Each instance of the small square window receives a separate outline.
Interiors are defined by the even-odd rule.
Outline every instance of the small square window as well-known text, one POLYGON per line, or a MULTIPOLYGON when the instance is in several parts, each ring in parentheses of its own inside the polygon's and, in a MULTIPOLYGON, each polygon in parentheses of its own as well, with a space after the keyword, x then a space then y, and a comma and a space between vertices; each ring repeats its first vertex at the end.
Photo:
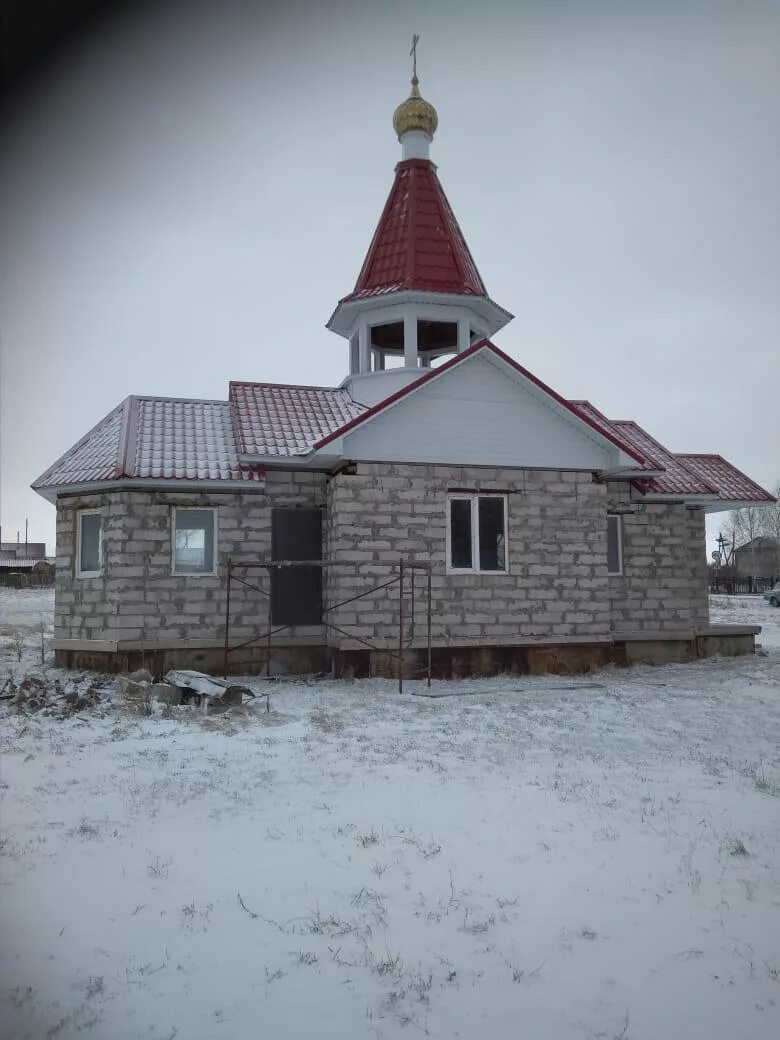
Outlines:
POLYGON ((608 575, 622 575, 623 571, 622 516, 614 513, 607 515, 607 553, 608 575))
POLYGON ((215 574, 215 548, 216 534, 215 509, 175 509, 173 540, 173 574, 215 574))
POLYGON ((77 548, 77 576, 86 577, 99 575, 102 571, 102 514, 97 511, 83 511, 78 513, 77 548))
POLYGON ((447 567, 450 572, 490 573, 507 573, 506 538, 507 516, 507 500, 505 495, 475 495, 453 496, 448 499, 448 540, 447 567))

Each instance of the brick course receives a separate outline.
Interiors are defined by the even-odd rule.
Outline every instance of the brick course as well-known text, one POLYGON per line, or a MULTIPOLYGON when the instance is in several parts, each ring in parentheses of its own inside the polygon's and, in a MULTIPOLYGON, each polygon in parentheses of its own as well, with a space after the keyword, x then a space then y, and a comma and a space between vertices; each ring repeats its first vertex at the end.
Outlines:
POLYGON ((638 501, 629 484, 611 481, 608 485, 607 508, 621 512, 623 517, 623 576, 609 576, 609 599, 614 631, 618 633, 638 631, 677 631, 705 627, 709 624, 708 583, 706 553, 705 517, 702 508, 691 508, 681 503, 647 503, 638 501))
MULTIPOLYGON (((58 502, 55 634, 58 639, 126 641, 152 647, 165 644, 217 646, 224 640, 225 558, 248 562, 271 558, 271 508, 324 505, 325 558, 337 565, 325 569, 326 620, 350 635, 322 626, 289 630, 283 640, 358 646, 363 639, 383 648, 395 648, 398 637, 398 585, 339 607, 335 605, 395 576, 399 559, 432 564, 432 636, 436 646, 520 641, 524 639, 609 639, 612 633, 691 630, 708 624, 707 585, 703 512, 680 504, 638 502, 628 483, 601 484, 590 473, 427 465, 359 464, 331 478, 321 473, 268 471, 266 488, 232 494, 130 491, 64 497, 58 502), (509 574, 446 574, 446 495, 453 491, 507 491, 509 574), (174 506, 218 506, 218 576, 176 576, 171 573, 171 525, 174 506), (100 577, 74 578, 76 512, 98 507, 104 518, 104 568, 100 577), (606 510, 623 510, 624 575, 608 576, 606 559, 606 510)), ((231 639, 248 639, 266 626, 267 598, 234 583, 232 588, 231 639)), ((426 635, 427 574, 415 572, 414 637, 420 642, 426 635)), ((249 579, 267 590, 268 573, 255 569, 249 579)), ((410 624, 412 575, 408 573, 406 615, 410 624)))
MULTIPOLYGON (((590 635, 609 634, 609 607, 606 565, 606 488, 587 473, 426 465, 357 464, 355 474, 342 473, 329 482, 328 493, 327 556, 340 565, 328 571, 326 589, 329 606, 393 577, 400 559, 432 563, 433 638, 441 646, 504 637, 508 640, 574 634, 586 624, 590 635), (508 536, 509 574, 446 574, 446 498, 453 491, 508 491, 508 536), (578 567, 578 581, 572 582, 572 567, 578 567), (575 609, 573 592, 580 592, 575 609), (375 512, 380 502, 384 512, 375 512), (387 514, 388 501, 394 508, 387 514)), ((355 637, 388 648, 397 644, 398 587, 391 588, 331 611, 329 619, 355 637)), ((415 574, 415 638, 425 638, 426 575, 415 574)), ((407 575, 407 592, 413 579, 407 575)))
MULTIPOLYGON (((209 645, 224 641, 224 624, 226 573, 223 560, 228 556, 247 563, 271 557, 271 508, 325 504, 325 475, 268 471, 265 489, 229 494, 150 491, 121 491, 60 498, 57 505, 57 555, 55 593, 55 638, 64 639, 140 641, 151 646, 164 641, 197 639, 209 645), (176 507, 218 507, 218 558, 220 562, 217 576, 172 575, 172 511, 176 507), (101 509, 103 516, 103 571, 99 577, 83 578, 74 577, 77 512, 82 509, 101 509)), ((231 628, 234 639, 248 638, 266 626, 267 597, 235 585, 231 591, 231 628)), ((248 580, 267 590, 269 584, 267 572, 254 570, 248 580)), ((311 628, 290 631, 291 639, 313 635, 311 628)))

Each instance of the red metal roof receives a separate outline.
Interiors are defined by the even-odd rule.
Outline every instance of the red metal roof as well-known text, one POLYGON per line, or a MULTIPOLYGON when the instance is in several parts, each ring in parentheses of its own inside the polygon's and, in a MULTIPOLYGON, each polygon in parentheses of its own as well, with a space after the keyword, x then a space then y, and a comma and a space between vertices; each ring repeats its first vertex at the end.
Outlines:
POLYGON ((482 341, 416 380, 370 409, 356 402, 341 388, 237 382, 230 383, 229 402, 131 396, 106 416, 32 485, 36 490, 130 479, 154 479, 198 481, 262 482, 264 470, 241 462, 241 456, 303 457, 324 446, 481 349, 492 352, 636 461, 635 485, 642 493, 672 497, 697 496, 729 502, 773 502, 773 497, 719 455, 673 454, 634 422, 610 420, 587 401, 566 401, 489 341, 482 341), (643 476, 643 470, 663 471, 663 476, 643 476))
POLYGON ((675 495, 698 495, 713 496, 716 492, 714 487, 688 467, 681 458, 672 453, 633 421, 619 420, 611 420, 612 424, 626 442, 632 444, 647 460, 658 464, 653 467, 665 471, 663 476, 642 481, 641 490, 654 493, 675 495))
POLYGON ((131 478, 199 481, 227 481, 256 482, 264 480, 265 472, 255 467, 245 467, 240 464, 228 402, 148 397, 128 397, 31 485, 37 489, 106 482, 131 478))
POLYGON ((131 399, 125 456, 122 465, 122 475, 145 478, 196 480, 258 481, 264 479, 264 472, 240 466, 229 402, 138 397, 131 399))
POLYGON ((437 175, 436 168, 429 160, 411 159, 397 163, 393 184, 354 289, 342 302, 403 290, 417 290, 487 297, 487 292, 437 175))
MULTIPOLYGON (((627 445, 628 439, 621 436, 620 432, 614 424, 590 402, 586 400, 573 400, 568 403, 575 408, 581 415, 602 431, 605 435, 610 436, 616 441, 627 445)), ((639 469, 654 471, 665 469, 661 463, 641 452, 636 444, 632 444, 633 456, 637 461, 639 469)))
POLYGON ((116 472, 123 430, 126 402, 115 408, 51 466, 31 485, 34 489, 104 481, 112 479, 116 472))
POLYGON ((734 502, 747 501, 752 502, 775 501, 771 495, 719 455, 676 453, 669 452, 664 446, 633 421, 610 421, 588 401, 572 401, 578 410, 588 415, 606 431, 611 430, 643 455, 645 460, 640 468, 647 470, 664 470, 662 477, 642 478, 638 472, 637 486, 643 493, 678 495, 697 495, 716 496, 724 501, 734 502))
POLYGON ((774 502, 775 498, 718 454, 681 454, 676 457, 682 461, 687 469, 695 473, 715 489, 722 500, 736 502, 774 502))
POLYGON ((345 389, 261 383, 231 382, 229 394, 239 450, 242 455, 287 457, 308 454, 317 441, 348 423, 367 409, 353 400, 345 389))

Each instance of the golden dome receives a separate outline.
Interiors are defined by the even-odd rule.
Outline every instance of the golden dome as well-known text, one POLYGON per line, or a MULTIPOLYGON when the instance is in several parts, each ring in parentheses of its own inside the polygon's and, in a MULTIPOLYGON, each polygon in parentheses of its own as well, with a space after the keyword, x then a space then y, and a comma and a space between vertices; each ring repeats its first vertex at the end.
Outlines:
POLYGON ((395 131, 399 138, 404 134, 410 131, 422 131, 433 137, 438 125, 438 117, 435 108, 427 101, 421 97, 419 90, 419 82, 415 74, 412 79, 410 96, 397 107, 393 116, 393 124, 395 131))

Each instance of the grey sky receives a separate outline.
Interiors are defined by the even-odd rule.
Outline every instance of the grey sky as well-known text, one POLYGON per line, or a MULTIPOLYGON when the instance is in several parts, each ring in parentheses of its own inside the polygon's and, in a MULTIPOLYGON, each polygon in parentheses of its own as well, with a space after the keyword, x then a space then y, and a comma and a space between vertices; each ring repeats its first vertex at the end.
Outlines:
POLYGON ((54 509, 27 489, 30 481, 129 393, 224 398, 229 378, 337 384, 347 372, 347 345, 323 328, 337 300, 351 289, 390 185, 400 150, 391 127, 392 111, 408 90, 410 36, 418 31, 421 89, 440 114, 432 157, 492 297, 517 316, 495 341, 565 396, 587 397, 612 418, 634 418, 673 450, 719 452, 766 486, 780 477, 780 4, 768 0, 737 3, 551 2, 399 3, 167 4, 123 19, 83 45, 13 112, 2 139, 0 255, 3 538, 11 538, 30 516, 30 537, 53 543, 54 509))

